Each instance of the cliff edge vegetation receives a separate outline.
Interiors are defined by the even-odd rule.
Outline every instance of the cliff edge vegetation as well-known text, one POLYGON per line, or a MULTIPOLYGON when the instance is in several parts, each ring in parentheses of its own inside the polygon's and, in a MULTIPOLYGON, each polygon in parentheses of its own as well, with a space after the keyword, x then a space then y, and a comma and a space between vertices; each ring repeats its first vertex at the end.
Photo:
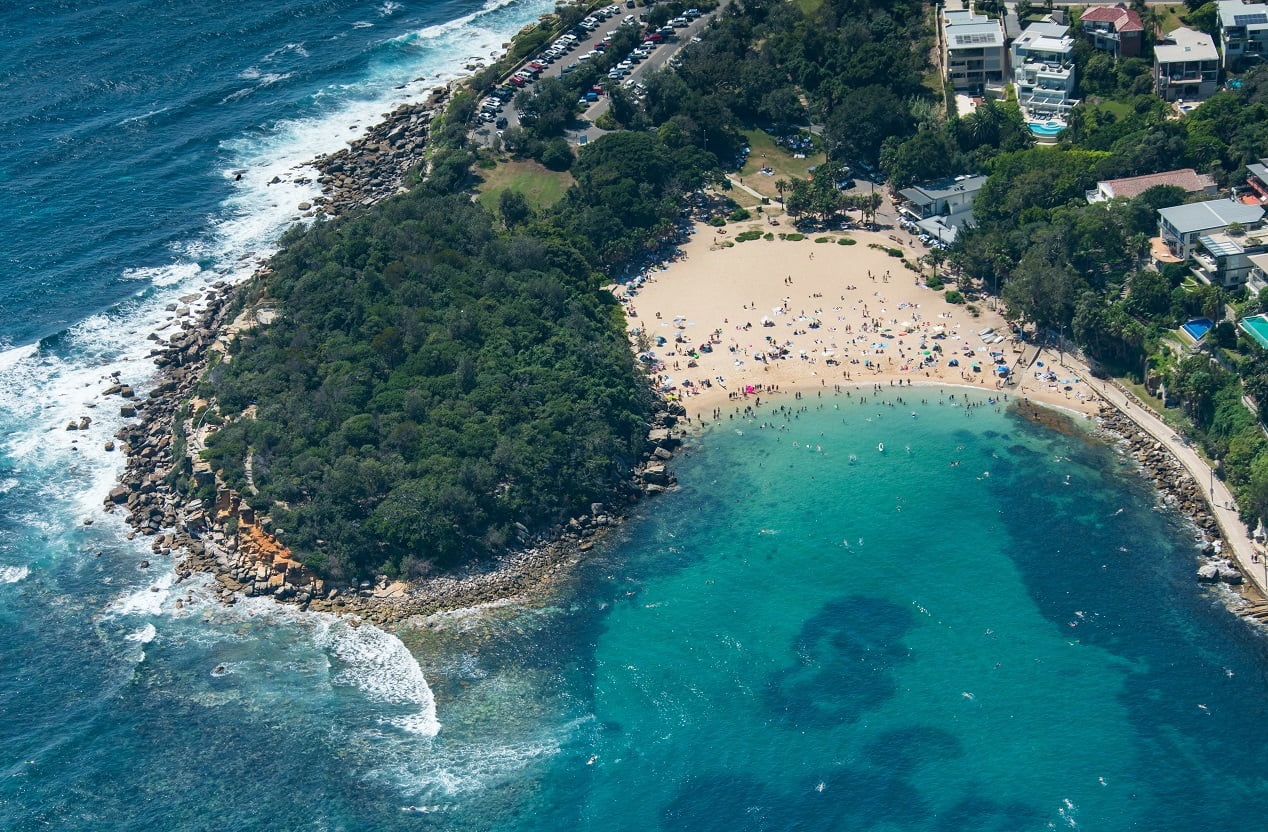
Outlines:
POLYGON ((423 186, 356 215, 289 233, 267 279, 254 282, 239 301, 245 308, 272 308, 277 317, 239 333, 224 359, 209 366, 200 387, 206 408, 192 414, 194 424, 215 426, 202 453, 229 487, 247 496, 256 511, 270 515, 277 535, 314 571, 338 580, 378 573, 414 578, 501 550, 523 535, 565 520, 626 482, 646 438, 652 396, 633 364, 617 304, 567 237, 541 222, 531 232, 505 229, 468 196, 444 194, 423 186))

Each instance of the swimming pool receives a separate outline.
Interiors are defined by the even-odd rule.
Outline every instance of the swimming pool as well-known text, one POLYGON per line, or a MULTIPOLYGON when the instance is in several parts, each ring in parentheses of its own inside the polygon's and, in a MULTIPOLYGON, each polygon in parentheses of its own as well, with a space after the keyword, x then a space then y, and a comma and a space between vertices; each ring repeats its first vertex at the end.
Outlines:
POLYGON ((1263 348, 1268 349, 1268 318, 1264 315, 1257 315, 1252 317, 1244 318, 1240 323, 1240 327, 1254 340, 1263 348))
POLYGON ((1029 122, 1028 126, 1030 130, 1034 135, 1045 138, 1050 138, 1058 135, 1068 126, 1064 123, 1059 121, 1052 120, 1044 122, 1029 122))
POLYGON ((1205 334, 1213 327, 1214 322, 1207 318, 1195 318, 1181 325, 1181 329, 1191 337, 1195 342, 1200 341, 1205 334))

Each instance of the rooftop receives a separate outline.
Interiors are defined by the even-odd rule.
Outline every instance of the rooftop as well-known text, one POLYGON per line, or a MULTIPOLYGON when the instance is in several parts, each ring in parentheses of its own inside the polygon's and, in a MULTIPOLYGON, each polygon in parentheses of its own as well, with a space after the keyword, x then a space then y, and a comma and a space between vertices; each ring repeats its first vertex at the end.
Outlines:
POLYGON ((1247 164, 1248 171, 1262 182, 1268 185, 1268 160, 1262 158, 1260 162, 1247 164))
POLYGON ((971 175, 944 179, 923 183, 900 191, 900 195, 912 202, 919 203, 928 203, 967 193, 977 193, 988 178, 984 175, 971 175))
POLYGON ((1069 28, 1067 25, 1048 21, 1037 21, 1029 24, 1024 30, 1023 35, 1039 35, 1059 38, 1068 34, 1069 28))
POLYGON ((1260 3, 1251 4, 1240 2, 1240 0, 1221 0, 1217 5, 1218 16, 1222 27, 1226 28, 1243 26, 1253 30, 1268 29, 1268 4, 1260 3))
POLYGON ((1257 206, 1249 206, 1227 199, 1217 199, 1207 201, 1187 204, 1160 209, 1158 214, 1180 234, 1226 227, 1234 223, 1239 223, 1245 225, 1259 222, 1264 217, 1264 208, 1257 206))
POLYGON ((1156 62, 1160 64, 1196 61, 1219 61, 1219 54, 1210 35, 1180 26, 1168 35, 1168 42, 1159 42, 1155 47, 1156 62))
POLYGON ((945 11, 944 16, 944 26, 948 48, 977 48, 989 46, 1002 46, 1004 42, 1004 31, 1000 21, 968 11, 945 11))
POLYGON ((1044 52, 1069 56, 1073 51, 1074 40, 1066 35, 1054 35, 1036 32, 1032 33, 1032 29, 1027 29, 1014 43, 1014 48, 1018 53, 1031 51, 1044 52))
POLYGON ((1098 182, 1098 186, 1107 186, 1114 196, 1130 199, 1155 186, 1173 186, 1180 187, 1191 193, 1199 192, 1215 186, 1215 181, 1211 176, 1197 173, 1192 167, 1139 176, 1115 179, 1098 182))
POLYGON ((1110 6, 1092 7, 1085 10, 1080 18, 1080 22, 1099 22, 1110 23, 1118 33, 1144 30, 1143 22, 1138 13, 1121 5, 1116 6, 1110 6))

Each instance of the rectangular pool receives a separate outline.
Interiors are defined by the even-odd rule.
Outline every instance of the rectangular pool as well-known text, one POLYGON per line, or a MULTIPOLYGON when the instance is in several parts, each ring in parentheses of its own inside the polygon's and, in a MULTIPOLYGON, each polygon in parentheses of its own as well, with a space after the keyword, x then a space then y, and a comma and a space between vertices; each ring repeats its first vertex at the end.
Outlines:
POLYGON ((1268 349, 1268 319, 1263 314, 1242 319, 1239 326, 1254 340, 1263 348, 1268 349))
POLYGON ((1205 334, 1214 326, 1213 321, 1207 318, 1197 318, 1182 324, 1181 329, 1195 341, 1200 341, 1205 334))

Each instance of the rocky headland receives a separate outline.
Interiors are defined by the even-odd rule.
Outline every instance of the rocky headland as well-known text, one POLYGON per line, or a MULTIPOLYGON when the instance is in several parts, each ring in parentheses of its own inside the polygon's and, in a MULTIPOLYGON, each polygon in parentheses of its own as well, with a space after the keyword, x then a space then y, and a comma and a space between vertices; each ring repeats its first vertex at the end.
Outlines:
MULTIPOLYGON (((330 584, 308 570, 272 532, 270 517, 257 515, 246 496, 229 490, 198 454, 202 447, 200 426, 193 424, 195 386, 211 354, 223 351, 244 327, 268 324, 271 310, 255 308, 227 321, 234 287, 221 281, 204 293, 183 297, 172 307, 177 327, 172 335, 150 334, 158 380, 142 395, 118 379, 102 392, 120 398, 120 415, 135 420, 119 430, 107 450, 121 449, 128 458, 120 483, 105 498, 106 511, 123 512, 135 535, 151 536, 154 555, 179 558, 178 581, 200 572, 214 575, 220 600, 231 604, 240 595, 266 595, 310 609, 352 613, 383 624, 409 616, 476 605, 529 594, 547 586, 621 520, 626 509, 643 497, 671 489, 677 480, 666 465, 682 442, 684 410, 679 404, 662 402, 650 427, 644 458, 605 503, 593 503, 587 512, 537 534, 520 524, 518 548, 492 561, 475 565, 464 572, 409 582, 390 582, 385 578, 341 586, 330 584), (190 471, 195 487, 215 486, 216 500, 210 506, 177 490, 172 470, 190 471)), ((348 147, 315 160, 324 192, 317 206, 300 204, 307 215, 337 215, 373 204, 404 189, 408 177, 424 160, 428 127, 450 93, 446 87, 436 87, 425 102, 400 106, 348 147)), ((269 269, 264 265, 250 280, 266 279, 269 269)), ((88 428, 82 419, 67 426, 68 431, 88 428)))

